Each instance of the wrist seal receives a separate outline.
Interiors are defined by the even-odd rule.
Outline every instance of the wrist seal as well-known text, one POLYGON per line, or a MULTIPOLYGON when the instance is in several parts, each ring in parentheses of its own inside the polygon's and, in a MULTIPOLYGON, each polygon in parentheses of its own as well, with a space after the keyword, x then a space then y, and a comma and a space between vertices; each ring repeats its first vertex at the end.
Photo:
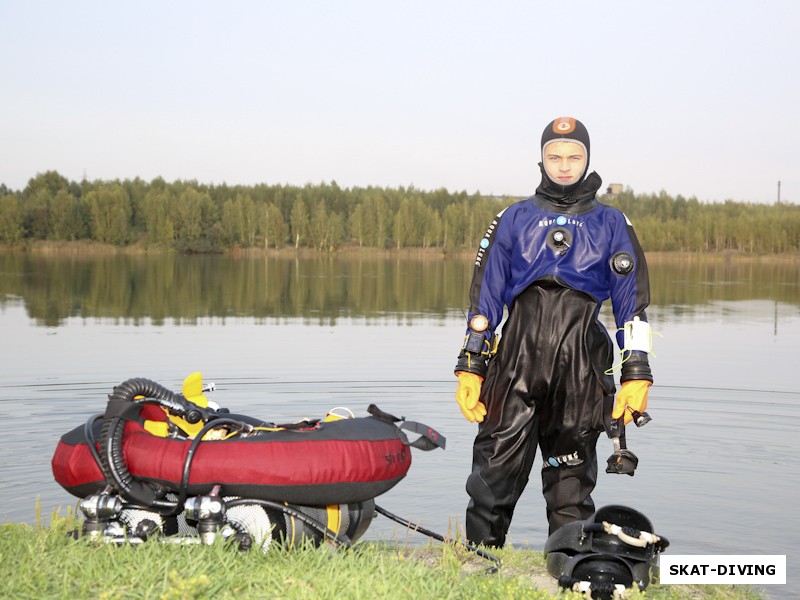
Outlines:
POLYGON ((488 368, 488 354, 478 354, 462 350, 459 355, 454 372, 469 372, 485 378, 488 368))
POLYGON ((629 355, 623 360, 622 364, 620 382, 622 383, 631 380, 645 380, 652 383, 653 379, 649 363, 648 354, 642 351, 630 351, 629 355))

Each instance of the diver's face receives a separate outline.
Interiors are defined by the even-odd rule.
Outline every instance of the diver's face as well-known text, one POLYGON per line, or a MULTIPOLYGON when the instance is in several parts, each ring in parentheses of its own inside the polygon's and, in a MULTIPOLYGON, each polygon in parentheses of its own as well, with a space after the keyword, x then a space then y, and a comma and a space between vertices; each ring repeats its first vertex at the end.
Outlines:
POLYGON ((562 141, 553 141, 546 145, 543 152, 543 163, 546 174, 553 182, 565 186, 571 185, 579 181, 582 177, 586 168, 587 161, 586 152, 582 145, 574 142, 562 141))

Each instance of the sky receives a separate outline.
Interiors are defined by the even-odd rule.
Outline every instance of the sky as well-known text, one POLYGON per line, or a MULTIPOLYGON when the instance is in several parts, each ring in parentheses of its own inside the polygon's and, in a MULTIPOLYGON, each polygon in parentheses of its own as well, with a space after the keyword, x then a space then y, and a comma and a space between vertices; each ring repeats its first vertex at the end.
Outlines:
POLYGON ((19 191, 36 175, 53 169, 73 181, 128 179, 196 180, 201 183, 305 185, 336 182, 340 187, 409 187, 514 196, 531 195, 539 183, 540 139, 545 125, 558 116, 570 115, 584 122, 591 136, 590 166, 608 183, 620 183, 638 193, 665 193, 712 202, 733 201, 769 203, 800 201, 800 35, 796 34, 800 5, 796 0, 673 0, 659 3, 636 0, 497 1, 447 0, 300 0, 162 1, 0 0, 0 183, 19 191))

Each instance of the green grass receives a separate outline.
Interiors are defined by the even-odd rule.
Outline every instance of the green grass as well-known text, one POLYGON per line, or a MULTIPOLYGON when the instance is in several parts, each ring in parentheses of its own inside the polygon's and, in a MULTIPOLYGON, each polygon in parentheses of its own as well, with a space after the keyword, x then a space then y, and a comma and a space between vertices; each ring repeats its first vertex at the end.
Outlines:
MULTIPOLYGON (((375 542, 361 543, 348 550, 307 547, 289 552, 273 549, 268 552, 241 552, 223 544, 182 546, 151 542, 136 546, 118 546, 73 539, 66 534, 81 525, 70 511, 64 517, 55 512, 47 525, 39 518, 36 525, 8 523, 0 526, 0 598, 202 599, 243 598, 310 599, 392 598, 469 599, 482 598, 544 600, 552 598, 553 580, 546 573, 541 552, 506 548, 496 552, 504 564, 496 575, 485 574, 491 563, 458 546, 436 543, 414 547, 375 542)), ((707 586, 652 586, 643 594, 633 598, 676 600, 715 599, 737 600, 763 598, 743 587, 707 586)), ((559 599, 581 598, 571 593, 559 595, 559 599)))

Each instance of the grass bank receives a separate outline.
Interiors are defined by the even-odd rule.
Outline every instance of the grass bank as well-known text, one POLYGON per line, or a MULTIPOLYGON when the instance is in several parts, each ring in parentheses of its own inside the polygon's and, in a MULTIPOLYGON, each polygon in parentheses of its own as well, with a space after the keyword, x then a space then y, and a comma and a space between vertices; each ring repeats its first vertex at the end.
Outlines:
MULTIPOLYGON (((315 599, 429 598, 474 600, 480 598, 544 600, 556 597, 563 600, 583 598, 570 592, 559 595, 553 579, 547 574, 541 552, 508 548, 496 552, 504 564, 497 574, 485 573, 491 563, 459 547, 436 543, 415 547, 372 542, 358 544, 348 551, 308 547, 297 551, 241 552, 220 544, 208 546, 177 546, 152 542, 137 546, 114 546, 73 539, 65 534, 80 525, 69 512, 64 518, 55 513, 47 524, 40 520, 37 525, 7 523, 0 526, 0 598, 48 598, 157 599, 161 600, 242 598, 315 599)), ((716 586, 651 586, 645 594, 633 594, 633 598, 684 600, 753 600, 765 597, 744 587, 716 586)))

